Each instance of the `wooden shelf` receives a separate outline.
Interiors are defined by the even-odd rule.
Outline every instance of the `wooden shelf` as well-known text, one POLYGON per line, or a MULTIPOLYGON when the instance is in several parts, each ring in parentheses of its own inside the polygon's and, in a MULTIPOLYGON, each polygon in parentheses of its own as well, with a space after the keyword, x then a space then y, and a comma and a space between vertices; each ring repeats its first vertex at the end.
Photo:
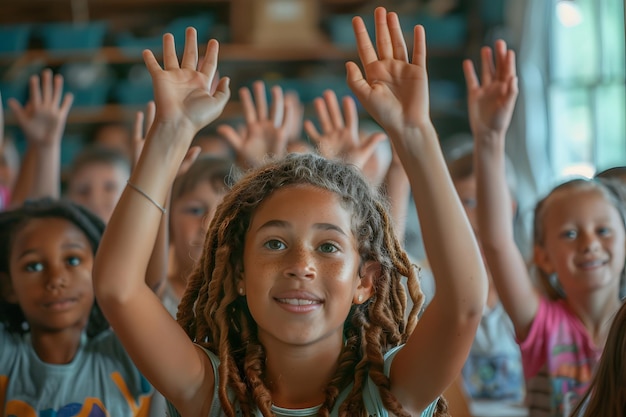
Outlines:
MULTIPOLYGON (((293 62, 302 61, 323 61, 356 59, 356 52, 340 48, 330 43, 322 43, 318 45, 302 46, 270 47, 241 44, 220 44, 220 61, 247 61, 266 62, 289 61, 293 62)), ((104 62, 114 64, 129 64, 143 62, 140 49, 127 49, 119 47, 105 47, 95 50, 49 51, 42 49, 32 49, 18 55, 10 54, 0 54, 0 65, 13 65, 20 66, 34 62, 43 62, 49 66, 55 66, 70 62, 104 62)), ((153 51, 158 58, 161 51, 153 51)))

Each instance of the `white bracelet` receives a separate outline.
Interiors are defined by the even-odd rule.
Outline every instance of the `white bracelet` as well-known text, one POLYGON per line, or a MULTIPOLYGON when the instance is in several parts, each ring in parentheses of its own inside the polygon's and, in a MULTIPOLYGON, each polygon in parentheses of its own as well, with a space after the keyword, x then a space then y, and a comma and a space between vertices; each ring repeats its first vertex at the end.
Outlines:
POLYGON ((127 185, 139 193, 147 199, 157 207, 162 213, 162 214, 166 214, 166 208, 161 205, 145 192, 141 189, 129 181, 127 181, 127 185))

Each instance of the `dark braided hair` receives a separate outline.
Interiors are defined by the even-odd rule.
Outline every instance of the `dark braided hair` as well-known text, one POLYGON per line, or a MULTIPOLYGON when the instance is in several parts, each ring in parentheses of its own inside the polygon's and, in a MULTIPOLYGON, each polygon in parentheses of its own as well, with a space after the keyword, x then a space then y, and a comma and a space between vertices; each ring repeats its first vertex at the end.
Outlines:
MULTIPOLYGON (((91 245, 94 255, 98 247, 105 226, 102 220, 83 207, 68 200, 56 200, 47 198, 25 202, 21 207, 8 211, 0 212, 0 280, 10 279, 10 267, 9 263, 11 248, 16 235, 30 220, 45 218, 61 218, 69 221, 75 225, 84 233, 91 245)), ((19 305, 7 302, 0 296, 0 321, 9 332, 22 334, 29 331, 26 319, 19 305)), ((110 327, 94 299, 94 304, 91 311, 86 331, 88 337, 93 337, 110 327)))
MULTIPOLYGON (((226 392, 232 392, 244 416, 251 416, 257 407, 264 416, 271 416, 271 394, 263 381, 265 352, 257 336, 257 327, 249 311, 244 297, 237 295, 236 286, 243 270, 244 239, 254 213, 259 204, 279 188, 300 184, 309 184, 335 193, 345 208, 352 212, 352 231, 358 241, 358 250, 362 263, 372 260, 381 264, 381 271, 374 283, 375 294, 365 303, 352 306, 344 326, 345 345, 339 357, 336 371, 326 389, 326 398, 319 412, 319 416, 329 416, 342 390, 353 383, 352 389, 338 411, 341 416, 366 415, 362 390, 368 376, 377 385, 386 408, 398 416, 409 416, 391 392, 389 380, 384 374, 384 354, 392 348, 406 342, 417 323, 417 314, 424 301, 418 284, 416 267, 412 264, 395 235, 384 201, 366 182, 356 168, 312 154, 291 154, 282 159, 274 161, 246 175, 237 182, 218 208, 209 228, 202 257, 188 281, 188 286, 178 310, 178 322, 193 341, 218 354, 220 360, 218 389, 221 406, 227 416, 235 417, 235 409, 226 392), (406 321, 407 298, 401 277, 408 277, 408 293, 414 304, 406 321)), ((438 403, 438 417, 447 415, 445 401, 438 403)))

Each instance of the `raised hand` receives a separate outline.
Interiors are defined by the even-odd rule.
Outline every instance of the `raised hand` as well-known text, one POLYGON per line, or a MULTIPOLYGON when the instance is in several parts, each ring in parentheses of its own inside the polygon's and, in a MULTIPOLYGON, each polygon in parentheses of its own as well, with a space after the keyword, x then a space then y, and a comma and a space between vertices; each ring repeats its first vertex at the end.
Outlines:
POLYGON ((146 66, 152 77, 156 107, 155 122, 166 124, 172 123, 178 127, 186 127, 196 132, 215 120, 222 112, 230 96, 228 86, 229 78, 221 78, 213 93, 210 88, 216 75, 219 45, 216 40, 209 41, 204 58, 199 62, 196 30, 192 28, 187 28, 184 52, 180 64, 176 54, 173 34, 166 34, 163 38, 163 69, 159 64, 151 51, 145 49, 143 56, 146 66))
POLYGON ((267 155, 276 156, 281 156, 285 154, 290 131, 290 121, 292 117, 293 107, 285 107, 283 92, 281 87, 275 86, 271 89, 272 101, 269 113, 265 90, 265 85, 262 81, 258 81, 253 84, 254 99, 249 89, 244 87, 239 90, 240 99, 242 104, 246 126, 238 131, 228 125, 222 125, 216 130, 229 141, 236 151, 239 164, 246 168, 255 166, 262 162, 267 155))
POLYGON ((73 96, 70 92, 63 96, 63 77, 58 74, 53 77, 51 69, 45 69, 40 76, 34 75, 30 77, 30 96, 28 102, 23 106, 13 98, 9 99, 8 104, 13 112, 20 127, 29 143, 40 146, 55 146, 60 145, 69 110, 73 101, 73 96))
POLYGON ((411 62, 409 62, 407 48, 396 12, 389 13, 381 6, 375 10, 376 47, 375 50, 361 17, 354 17, 353 24, 359 57, 363 66, 365 76, 353 61, 346 64, 348 84, 367 111, 387 132, 394 135, 406 130, 431 125, 429 110, 428 83, 426 67, 426 50, 424 29, 420 26, 414 27, 414 45, 411 62))
POLYGON ((354 98, 347 96, 343 98, 343 116, 336 95, 332 90, 325 90, 323 97, 314 99, 314 105, 320 124, 322 132, 320 133, 311 120, 305 121, 304 128, 311 139, 317 146, 320 153, 328 159, 339 158, 362 169, 374 151, 376 146, 381 140, 385 139, 385 135, 381 133, 374 133, 365 140, 361 142, 358 126, 358 116, 354 98))
POLYGON ((470 60, 463 61, 463 67, 468 93, 468 108, 471 128, 476 138, 494 135, 503 136, 508 128, 510 123, 518 91, 515 63, 515 53, 507 47, 503 40, 497 40, 495 46, 495 64, 491 47, 482 47, 481 52, 481 79, 479 83, 473 64, 470 60))

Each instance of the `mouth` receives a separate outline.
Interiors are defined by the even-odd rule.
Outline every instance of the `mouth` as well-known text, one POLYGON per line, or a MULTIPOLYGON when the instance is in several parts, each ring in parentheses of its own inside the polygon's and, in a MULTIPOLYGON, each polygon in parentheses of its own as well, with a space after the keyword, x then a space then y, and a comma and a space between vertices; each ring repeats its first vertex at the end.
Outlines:
POLYGON ((43 307, 51 311, 61 311, 65 310, 69 308, 79 301, 75 298, 63 298, 65 299, 54 300, 43 303, 43 307))
POLYGON ((608 262, 607 260, 597 259, 578 263, 578 267, 583 270, 592 270, 603 266, 607 264, 608 262))
POLYGON ((276 300, 280 303, 292 305, 297 306, 305 306, 319 304, 323 303, 319 300, 306 299, 290 298, 276 298, 276 300))

